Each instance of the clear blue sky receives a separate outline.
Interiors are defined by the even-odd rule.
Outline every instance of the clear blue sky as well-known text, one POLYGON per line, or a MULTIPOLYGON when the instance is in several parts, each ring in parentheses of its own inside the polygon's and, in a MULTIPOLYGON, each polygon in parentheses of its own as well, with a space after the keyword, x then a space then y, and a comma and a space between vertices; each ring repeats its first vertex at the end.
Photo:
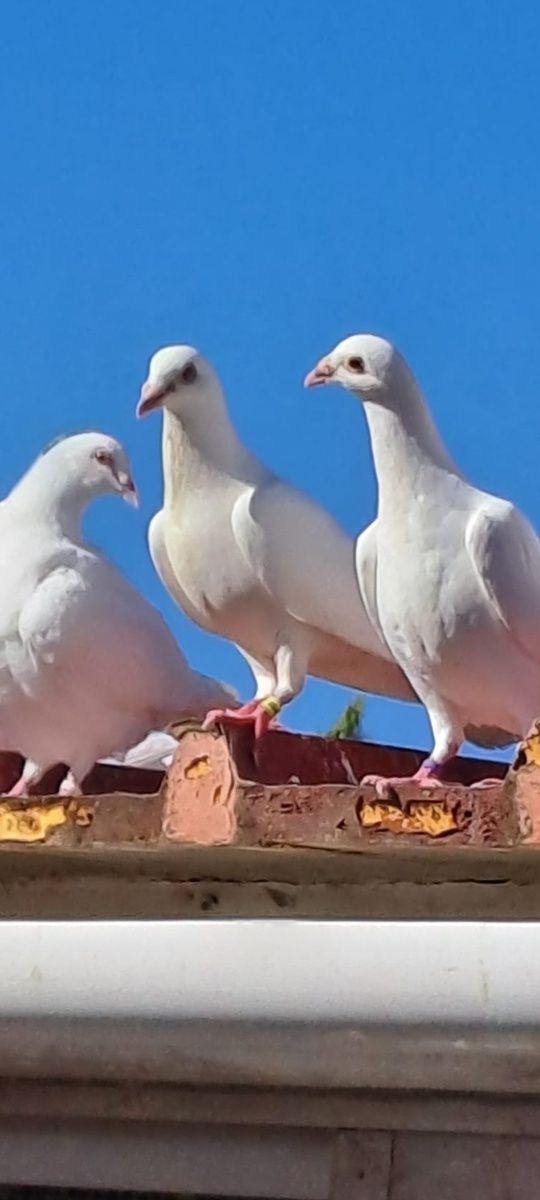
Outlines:
MULTIPOLYGON (((7 489, 45 442, 60 432, 99 427, 120 437, 131 454, 143 501, 139 515, 110 499, 95 505, 86 528, 165 614, 194 665, 248 688, 249 675, 234 648, 189 626, 165 594, 147 558, 144 527, 160 501, 159 420, 134 421, 134 408, 149 353, 170 341, 192 341, 214 361, 225 383, 232 415, 242 436, 270 465, 321 500, 353 532, 366 524, 374 511, 374 486, 362 413, 342 391, 302 392, 301 377, 322 351, 350 332, 367 329, 389 335, 410 358, 452 452, 475 483, 513 498, 540 525, 539 449, 540 443, 540 136, 540 7, 530 2, 395 0, 168 0, 7 0, 2 9, 0 60, 2 183, 0 191, 0 342, 2 409, 0 491, 7 489)), ((422 712, 371 699, 365 732, 379 740, 428 745, 427 726, 422 712)), ((324 730, 348 693, 312 682, 287 714, 288 725, 324 730)))

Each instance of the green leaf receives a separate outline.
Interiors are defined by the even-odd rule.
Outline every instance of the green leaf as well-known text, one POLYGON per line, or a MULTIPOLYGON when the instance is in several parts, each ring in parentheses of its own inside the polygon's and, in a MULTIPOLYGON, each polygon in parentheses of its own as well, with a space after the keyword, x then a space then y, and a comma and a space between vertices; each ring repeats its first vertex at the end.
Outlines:
POLYGON ((349 703, 325 735, 330 738, 345 739, 362 740, 362 721, 364 710, 364 698, 359 695, 349 703))

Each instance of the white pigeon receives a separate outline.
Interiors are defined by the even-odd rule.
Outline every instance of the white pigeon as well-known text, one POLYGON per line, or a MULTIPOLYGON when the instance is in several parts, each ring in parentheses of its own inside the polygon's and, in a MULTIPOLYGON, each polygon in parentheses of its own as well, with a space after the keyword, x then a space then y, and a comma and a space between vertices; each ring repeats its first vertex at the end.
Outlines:
POLYGON ((258 737, 283 706, 300 692, 307 673, 344 684, 395 697, 413 699, 413 693, 366 614, 355 574, 354 543, 323 508, 272 474, 240 442, 230 422, 219 380, 209 363, 190 346, 171 346, 153 355, 138 407, 138 416, 161 407, 164 413, 163 436, 164 504, 149 526, 149 550, 160 579, 184 612, 200 626, 235 642, 253 670, 257 685, 254 699, 232 714, 213 713, 253 722, 258 737))
POLYGON ((179 716, 202 717, 217 703, 231 702, 232 693, 222 685, 191 670, 159 613, 136 591, 102 553, 84 540, 79 523, 89 501, 100 494, 115 493, 136 504, 136 493, 126 456, 118 442, 101 433, 84 433, 60 440, 38 458, 0 507, 0 748, 21 753, 28 760, 12 794, 21 795, 53 765, 62 762, 70 769, 60 788, 64 794, 76 794, 96 759, 133 745, 152 730, 179 716))
POLYGON ((368 552, 359 540, 357 566, 362 595, 371 618, 428 712, 435 746, 415 778, 434 783, 442 766, 456 753, 470 726, 483 727, 486 742, 502 744, 522 738, 540 711, 540 542, 529 523, 510 502, 476 489, 465 480, 443 446, 420 391, 404 359, 386 340, 370 335, 357 335, 340 342, 306 377, 305 386, 336 383, 356 394, 362 400, 368 424, 378 484, 378 515, 368 552))

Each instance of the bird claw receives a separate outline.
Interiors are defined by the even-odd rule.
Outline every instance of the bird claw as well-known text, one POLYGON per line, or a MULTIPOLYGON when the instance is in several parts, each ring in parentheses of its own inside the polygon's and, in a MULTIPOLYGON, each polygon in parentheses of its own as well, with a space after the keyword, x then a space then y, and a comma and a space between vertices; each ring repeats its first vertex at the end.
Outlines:
MULTIPOLYGON (((375 774, 365 775, 361 781, 362 785, 374 786, 377 797, 384 800, 392 799, 401 803, 398 788, 413 784, 422 789, 429 790, 446 786, 445 781, 438 778, 438 773, 441 769, 439 764, 426 760, 414 775, 402 777, 387 777, 375 774)), ((488 778, 473 782, 471 788, 480 790, 501 787, 502 780, 498 778, 488 778)))
POLYGON ((269 714, 263 707, 258 706, 255 716, 255 723, 254 728, 255 738, 257 739, 263 735, 269 729, 275 726, 276 722, 276 717, 269 714))
POLYGON ((376 794, 379 799, 400 801, 398 787, 415 784, 422 789, 430 789, 444 786, 443 782, 437 777, 437 765, 426 761, 413 776, 394 776, 388 777, 376 774, 367 774, 361 781, 362 785, 374 786, 376 794))
POLYGON ((203 729, 209 729, 224 720, 231 723, 250 724, 254 725, 254 735, 256 740, 271 727, 275 726, 276 716, 265 707, 265 701, 253 700, 236 709, 223 709, 211 710, 207 715, 203 724, 203 729))
POLYGON ((256 701, 251 701, 236 709, 232 709, 226 708, 209 710, 202 725, 203 731, 212 728, 217 724, 224 720, 228 722, 249 723, 253 722, 255 717, 256 701))

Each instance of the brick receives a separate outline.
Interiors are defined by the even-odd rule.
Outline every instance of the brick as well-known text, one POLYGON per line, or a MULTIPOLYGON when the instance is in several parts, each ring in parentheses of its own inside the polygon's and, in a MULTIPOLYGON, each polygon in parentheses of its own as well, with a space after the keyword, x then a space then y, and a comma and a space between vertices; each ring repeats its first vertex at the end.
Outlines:
MULTIPOLYGON (((10 841, 86 850, 99 846, 171 847, 175 845, 298 848, 350 851, 390 847, 443 849, 464 847, 489 848, 536 845, 540 840, 540 721, 520 747, 505 779, 506 764, 461 758, 450 763, 445 785, 427 790, 414 784, 400 785, 397 795, 383 801, 359 781, 368 772, 403 775, 415 770, 421 759, 421 752, 272 731, 255 743, 250 727, 228 725, 214 732, 192 727, 178 728, 179 745, 169 774, 98 765, 87 780, 84 800, 65 800, 50 794, 61 776, 61 768, 50 773, 39 804, 4 797, 0 802, 0 845, 10 841), (500 786, 480 790, 474 784, 488 772, 500 778, 500 786)), ((14 755, 0 755, 0 780, 6 789, 20 770, 20 760, 14 755)))
POLYGON ((486 765, 474 759, 457 759, 451 765, 452 778, 444 786, 425 789, 413 784, 402 785, 394 801, 379 801, 373 789, 358 783, 367 771, 404 774, 416 769, 422 756, 418 752, 273 732, 256 744, 248 729, 228 726, 219 732, 186 731, 164 785, 164 833, 173 841, 206 845, 275 846, 314 846, 322 848, 352 850, 376 844, 401 843, 509 846, 521 839, 521 816, 502 778, 506 765, 494 764, 501 779, 501 788, 474 789, 474 781, 486 775, 486 765))

